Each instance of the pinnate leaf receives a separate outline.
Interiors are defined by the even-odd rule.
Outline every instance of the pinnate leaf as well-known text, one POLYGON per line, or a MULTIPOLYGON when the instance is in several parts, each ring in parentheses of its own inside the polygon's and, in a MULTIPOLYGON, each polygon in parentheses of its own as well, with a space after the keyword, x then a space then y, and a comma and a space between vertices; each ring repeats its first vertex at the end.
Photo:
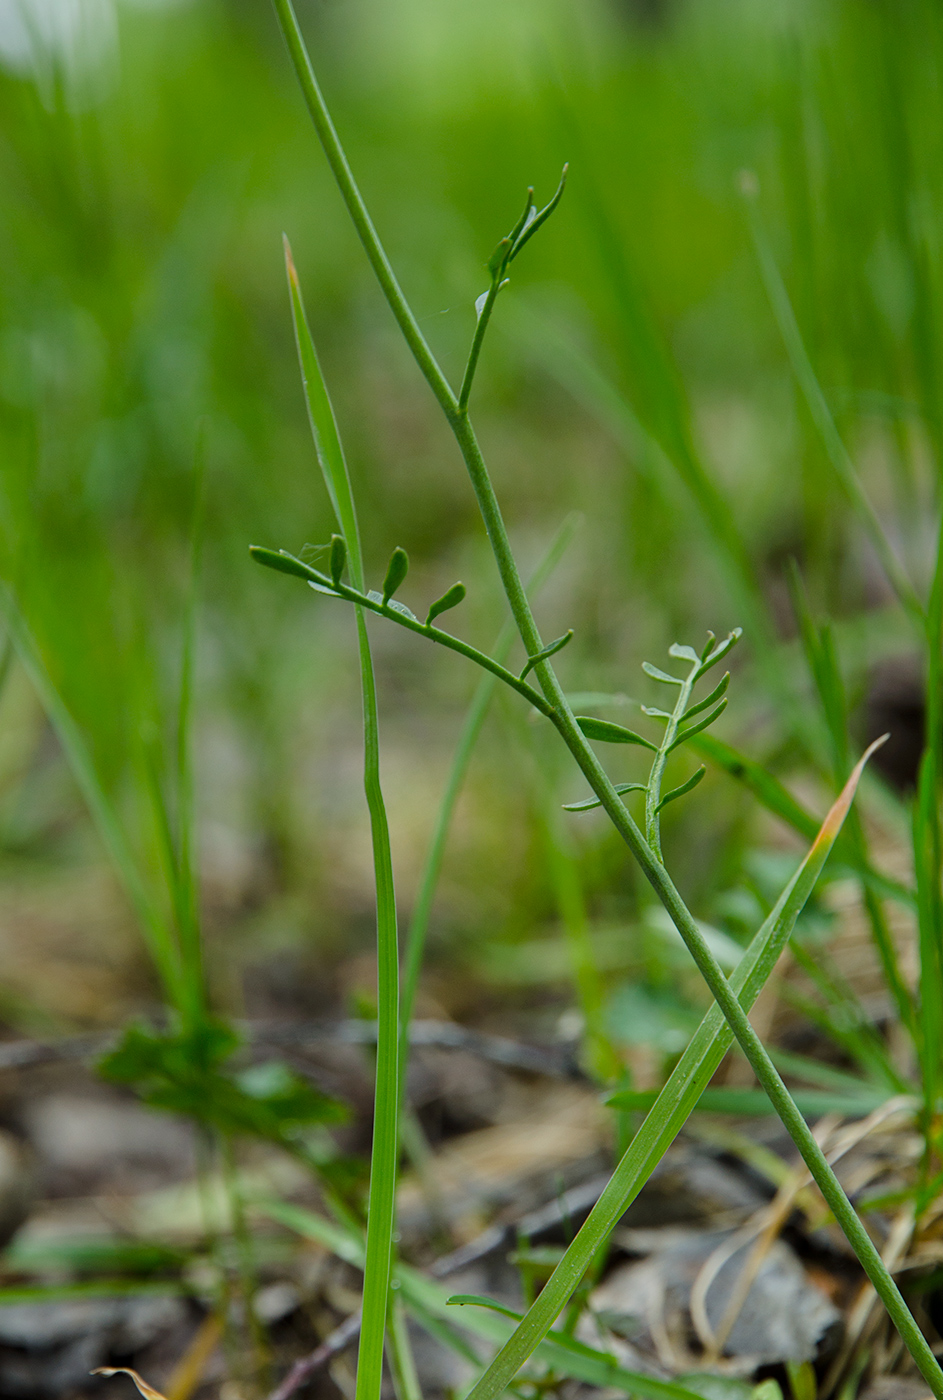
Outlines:
POLYGON ((569 629, 565 634, 550 643, 535 655, 529 656, 520 676, 521 680, 525 679, 531 669, 543 661, 548 659, 560 651, 567 645, 574 635, 573 630, 569 629))
POLYGON ((702 658, 697 674, 698 678, 724 658, 740 640, 742 636, 742 628, 737 628, 732 630, 724 640, 718 644, 702 658))
MULTIPOLYGON (((564 804, 564 810, 572 812, 581 812, 591 810, 602 805, 600 798, 594 798, 571 804, 564 804)), ((646 785, 641 783, 626 783, 615 785, 615 790, 620 796, 631 791, 646 791, 646 785)))
POLYGON ((641 663, 643 671, 652 678, 664 683, 679 687, 684 684, 683 679, 669 674, 661 670, 650 663, 646 661, 641 663))
POLYGON ((671 790, 663 797, 658 804, 656 811, 660 812, 668 804, 692 791, 702 780, 706 772, 706 766, 702 765, 686 782, 671 790))
POLYGON ((426 620, 426 626, 430 625, 436 617, 453 608, 462 602, 466 595, 466 589, 464 583, 456 582, 444 594, 431 605, 426 620))
POLYGON ((725 694, 730 682, 730 675, 728 671, 711 693, 702 700, 689 708, 686 712, 685 718, 691 718, 709 708, 714 704, 725 694))
POLYGON ((575 716, 576 721, 583 734, 588 738, 603 742, 638 745, 657 752, 657 746, 642 736, 616 723, 587 716, 575 716))
POLYGON ((725 698, 709 712, 694 724, 689 726, 679 733, 669 748, 670 752, 691 737, 711 725, 727 707, 728 702, 725 698))

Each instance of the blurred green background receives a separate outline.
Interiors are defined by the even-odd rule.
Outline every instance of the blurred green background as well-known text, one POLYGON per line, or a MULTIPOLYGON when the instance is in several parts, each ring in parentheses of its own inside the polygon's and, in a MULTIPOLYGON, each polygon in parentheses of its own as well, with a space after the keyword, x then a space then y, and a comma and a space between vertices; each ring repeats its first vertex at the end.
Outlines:
MULTIPOLYGON (((527 184, 548 198, 567 160, 571 179, 559 211, 517 264, 496 316, 476 385, 474 413, 520 557, 533 564, 570 510, 584 522, 537 610, 548 637, 577 628, 559 669, 567 685, 659 702, 639 663, 663 664, 668 645, 745 625, 723 736, 770 765, 824 812, 827 764, 807 698, 784 575, 795 557, 815 606, 836 616, 841 660, 863 734, 867 694, 882 683, 906 705, 918 654, 798 395, 752 248, 737 172, 756 172, 759 208, 826 397, 888 534, 922 591, 932 566, 940 464, 943 13, 929 0, 480 0, 308 0, 300 18, 354 168, 425 333, 457 381, 491 249, 517 216, 527 184)), ((288 233, 348 452, 374 581, 397 543, 414 563, 403 599, 418 608, 458 576, 470 589, 454 627, 486 646, 504 619, 497 583, 460 459, 381 299, 328 174, 265 0, 2 0, 0 27, 0 564, 156 883, 160 864, 145 772, 171 763, 199 463, 205 463, 205 520, 199 588, 195 741, 204 911, 216 997, 232 1011, 328 1010, 371 988, 372 886, 359 772, 359 683, 350 614, 250 565, 246 546, 323 544, 333 527, 312 449, 295 359, 280 240, 288 233)), ((27 680, 13 661, 0 704, 0 1012, 16 1032, 106 1023, 154 1002, 157 988, 78 793, 27 680)), ((555 1018, 571 1003, 567 960, 546 955, 558 932, 552 810, 585 794, 540 730, 503 699, 492 716, 460 808, 433 925, 423 1009, 512 1024, 517 1012, 555 1018)), ((407 911, 462 714, 477 679, 458 660, 376 626, 386 780, 402 909, 407 911)), ((616 837, 590 815, 565 826, 614 1009, 670 1053, 687 1023, 675 962, 616 837), (628 966, 645 973, 647 1020, 618 987, 628 966)), ((699 913, 736 938, 748 929, 796 845, 714 772, 667 820, 666 859, 699 913)), ((890 848, 908 825, 889 788, 871 787, 890 848)), ((636 778, 635 758, 618 756, 619 779, 636 778)))

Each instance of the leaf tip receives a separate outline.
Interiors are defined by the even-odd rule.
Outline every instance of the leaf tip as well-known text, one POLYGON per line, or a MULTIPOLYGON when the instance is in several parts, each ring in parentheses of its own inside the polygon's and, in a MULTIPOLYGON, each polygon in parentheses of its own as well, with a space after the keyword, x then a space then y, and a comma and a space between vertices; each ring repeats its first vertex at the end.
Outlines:
POLYGON ((298 289, 299 285, 299 281, 290 243, 287 234, 283 232, 283 248, 287 273, 289 281, 293 288, 298 289))

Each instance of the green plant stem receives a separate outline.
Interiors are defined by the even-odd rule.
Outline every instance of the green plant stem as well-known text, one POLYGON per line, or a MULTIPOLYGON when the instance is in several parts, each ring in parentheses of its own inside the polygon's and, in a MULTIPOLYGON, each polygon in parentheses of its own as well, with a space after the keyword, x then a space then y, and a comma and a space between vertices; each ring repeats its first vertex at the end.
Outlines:
POLYGON ((695 663, 678 691, 678 698, 670 719, 665 726, 665 731, 653 762, 646 790, 645 807, 645 832, 648 843, 658 860, 662 860, 660 836, 659 806, 663 774, 668 756, 678 732, 678 728, 687 708, 699 669, 699 663, 695 663))
POLYGON ((488 326, 501 285, 500 277, 494 277, 478 317, 458 399, 458 410, 464 413, 467 409, 479 358, 488 326))
POLYGON ((918 1045, 924 1085, 924 1129, 926 1148, 922 1165, 925 1184, 932 1172, 931 1145, 941 1081, 941 1047, 943 1043, 943 890, 941 886, 941 865, 943 861, 943 837, 941 833, 940 808, 943 797, 943 617, 943 519, 938 534, 936 562, 927 615, 926 744, 921 763, 914 817, 914 861, 917 878, 917 897, 920 962, 920 991, 918 1015, 918 1045))
POLYGON ((291 558, 293 567, 290 571, 307 577, 321 589, 347 601, 353 602, 357 607, 374 612, 415 633, 447 647, 471 660, 517 691, 534 707, 547 717, 551 718, 551 707, 540 692, 484 652, 429 623, 424 623, 375 597, 369 596, 362 587, 352 588, 341 582, 334 583, 325 575, 296 559, 256 546, 252 546, 251 551, 256 559, 273 567, 280 567, 272 561, 282 558, 291 558))
POLYGON ((408 1330, 406 1315, 395 1279, 391 1290, 388 1329, 389 1352, 397 1400, 423 1400, 408 1330))
POLYGON ((374 1400, 381 1393, 383 1344, 392 1264, 395 1221, 395 1193, 398 1163, 399 1075, 399 965, 396 909, 388 823, 380 784, 378 726, 375 678, 363 612, 356 610, 361 662, 365 738, 364 783, 370 817, 377 893, 378 1025, 375 1099, 363 1300, 363 1314, 357 1376, 357 1400, 374 1400))
MULTIPOLYGON (((766 1051, 664 866, 650 848, 579 728, 550 662, 541 660, 533 669, 552 712, 552 720, 593 790, 675 924, 729 1026, 795 1144, 935 1397, 943 1400, 943 1373, 893 1280, 766 1051)), ((497 498, 468 415, 460 410, 450 391, 444 397, 435 385, 445 382, 424 340, 418 345, 406 329, 416 326, 361 200, 317 85, 289 0, 274 0, 321 140, 338 181, 356 227, 388 301, 422 370, 440 401, 463 456, 508 600, 528 657, 543 651, 543 644, 517 568, 497 498)), ((495 1362, 470 1394, 477 1400, 499 1394, 516 1371, 506 1374, 495 1362)))
POLYGON ((346 157, 318 83, 290 0, 273 0, 282 31, 313 123, 333 174, 370 263, 412 354, 444 411, 452 414, 459 408, 456 396, 434 357, 407 302, 377 234, 346 157))

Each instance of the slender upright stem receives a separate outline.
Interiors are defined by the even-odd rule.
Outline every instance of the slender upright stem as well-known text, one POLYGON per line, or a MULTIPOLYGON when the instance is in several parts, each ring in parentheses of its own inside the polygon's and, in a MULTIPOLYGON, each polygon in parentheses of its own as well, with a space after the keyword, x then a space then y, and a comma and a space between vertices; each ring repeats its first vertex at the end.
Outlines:
POLYGON ((652 766, 646 792, 645 811, 645 831, 648 842, 658 859, 662 859, 660 835, 659 806, 662 780, 668 755, 676 737, 679 725, 687 709, 700 665, 695 662, 689 675, 680 688, 676 705, 668 722, 652 766))
POLYGON ((437 362, 400 287, 357 185, 320 89, 290 0, 273 0, 288 49, 311 117, 334 177, 380 286, 415 359, 442 408, 449 416, 457 411, 458 403, 453 390, 437 362))
POLYGON ((467 410, 477 365, 487 329, 502 282, 496 276, 493 280, 477 318, 476 326, 468 357, 458 400, 458 410, 463 413, 467 410))

